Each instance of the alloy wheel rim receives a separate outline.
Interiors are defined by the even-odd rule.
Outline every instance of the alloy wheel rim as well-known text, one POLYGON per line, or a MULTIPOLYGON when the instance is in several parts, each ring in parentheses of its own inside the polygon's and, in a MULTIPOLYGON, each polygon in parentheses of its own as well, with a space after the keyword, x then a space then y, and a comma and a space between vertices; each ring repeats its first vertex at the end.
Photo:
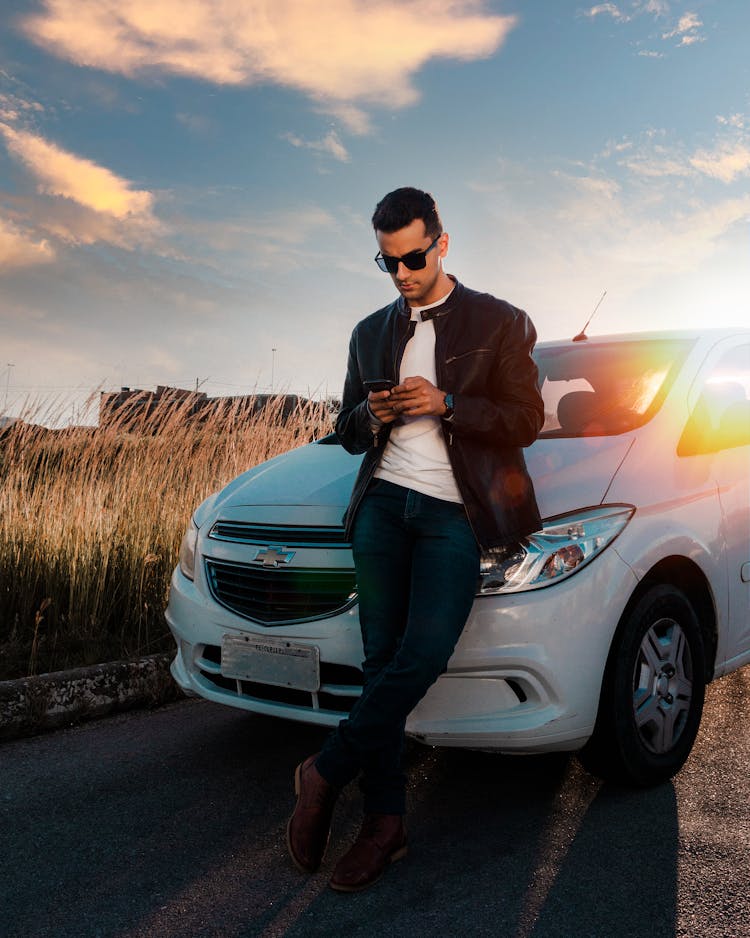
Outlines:
POLYGON ((638 651, 633 674, 633 710, 636 728, 640 739, 647 750, 657 755, 669 752, 680 738, 688 719, 693 693, 693 665, 690 647, 683 629, 677 621, 668 616, 655 621, 644 635, 638 651))

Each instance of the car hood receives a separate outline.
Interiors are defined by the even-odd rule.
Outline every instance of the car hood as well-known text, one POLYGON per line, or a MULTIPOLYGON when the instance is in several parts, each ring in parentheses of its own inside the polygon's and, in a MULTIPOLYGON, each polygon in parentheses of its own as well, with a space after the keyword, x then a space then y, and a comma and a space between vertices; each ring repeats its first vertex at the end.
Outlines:
MULTIPOLYGON (((302 523, 302 509, 312 524, 339 524, 350 495, 361 458, 347 453, 341 446, 313 443, 288 452, 244 473, 201 506, 196 520, 200 525, 208 513, 222 517, 280 523, 302 523)), ((604 498, 612 480, 633 442, 633 434, 605 438, 540 439, 525 451, 527 466, 532 477, 542 517, 550 517, 580 508, 599 504, 604 498)))
POLYGON ((526 450, 526 464, 533 481, 540 512, 544 519, 581 508, 595 506, 603 501, 615 475, 622 464, 634 441, 634 433, 610 437, 556 438, 538 440, 526 450))

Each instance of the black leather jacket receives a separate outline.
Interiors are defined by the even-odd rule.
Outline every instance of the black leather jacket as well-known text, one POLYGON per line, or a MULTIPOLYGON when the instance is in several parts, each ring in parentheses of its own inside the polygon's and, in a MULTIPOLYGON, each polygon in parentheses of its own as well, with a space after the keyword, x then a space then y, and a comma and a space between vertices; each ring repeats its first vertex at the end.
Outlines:
MULTIPOLYGON (((531 354, 537 335, 527 313, 487 294, 478 293, 456 282, 453 292, 435 314, 437 387, 454 395, 454 420, 442 423, 452 469, 478 544, 484 549, 508 544, 540 528, 541 520, 521 449, 535 441, 544 421, 544 407, 538 387, 538 373, 531 354)), ((408 305, 402 297, 367 317, 356 326, 352 334, 341 410, 336 421, 336 433, 347 452, 365 454, 344 520, 348 536, 358 507, 390 435, 390 423, 373 433, 363 381, 384 378, 398 382, 400 363, 406 343, 413 332, 408 305)))

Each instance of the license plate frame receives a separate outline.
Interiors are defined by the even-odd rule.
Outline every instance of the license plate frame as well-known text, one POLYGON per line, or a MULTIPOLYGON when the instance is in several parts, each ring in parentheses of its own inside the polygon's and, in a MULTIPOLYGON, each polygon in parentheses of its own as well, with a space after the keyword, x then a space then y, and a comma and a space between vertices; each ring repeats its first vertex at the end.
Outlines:
POLYGON ((320 689, 320 652, 317 646, 298 643, 284 639, 251 635, 224 634, 222 638, 221 671, 223 677, 315 693, 320 689))

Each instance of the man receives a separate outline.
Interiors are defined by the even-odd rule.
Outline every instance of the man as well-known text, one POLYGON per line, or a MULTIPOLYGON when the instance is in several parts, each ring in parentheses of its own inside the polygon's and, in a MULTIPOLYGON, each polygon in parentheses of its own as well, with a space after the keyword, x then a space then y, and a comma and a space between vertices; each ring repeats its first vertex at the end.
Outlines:
POLYGON ((526 313, 501 300, 466 288, 442 269, 449 243, 432 196, 415 188, 400 188, 379 202, 372 219, 380 251, 374 260, 390 275, 401 297, 359 323, 352 334, 342 406, 335 429, 346 450, 365 454, 345 518, 355 561, 364 652, 364 690, 349 715, 329 737, 320 753, 303 761, 295 771, 296 808, 287 828, 287 845, 297 868, 314 873, 325 851, 335 799, 345 784, 361 774, 365 819, 357 840, 336 866, 330 885, 341 892, 367 888, 408 849, 404 821, 406 780, 401 765, 405 719, 445 668, 471 609, 478 580, 480 551, 512 542, 540 528, 541 522, 521 449, 534 441, 545 417, 531 353, 537 335, 526 313))

